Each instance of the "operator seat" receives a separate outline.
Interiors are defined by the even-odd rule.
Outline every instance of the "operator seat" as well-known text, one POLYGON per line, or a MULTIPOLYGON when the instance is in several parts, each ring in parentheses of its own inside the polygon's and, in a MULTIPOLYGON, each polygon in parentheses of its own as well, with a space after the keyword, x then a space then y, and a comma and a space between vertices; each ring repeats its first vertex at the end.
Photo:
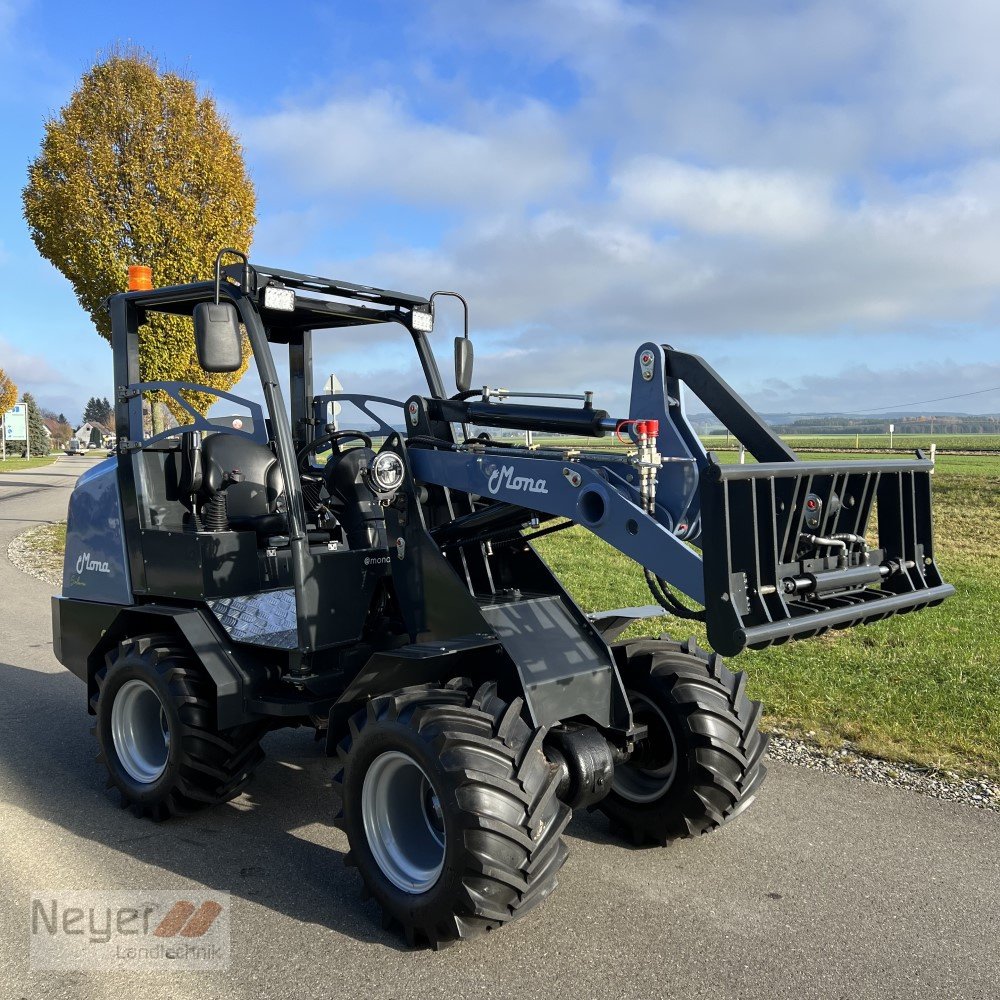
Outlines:
POLYGON ((261 537, 285 534, 288 530, 287 519, 278 502, 284 490, 283 478, 275 455, 268 447, 241 436, 222 432, 216 432, 205 435, 202 445, 202 473, 201 496, 206 500, 223 490, 228 474, 238 471, 242 478, 225 486, 228 520, 232 528, 254 530, 261 537))
MULTIPOLYGON (((284 482, 277 458, 270 448, 241 436, 215 431, 205 436, 201 448, 201 484, 198 492, 203 500, 208 500, 225 488, 227 518, 231 529, 255 531, 261 544, 272 544, 281 536, 287 535, 289 530, 287 514, 282 505, 284 482), (227 477, 236 470, 240 473, 240 481, 227 481, 227 477)), ((331 542, 331 531, 307 527, 307 538, 310 544, 331 542)), ((196 461, 186 460, 185 465, 197 465, 196 461)))

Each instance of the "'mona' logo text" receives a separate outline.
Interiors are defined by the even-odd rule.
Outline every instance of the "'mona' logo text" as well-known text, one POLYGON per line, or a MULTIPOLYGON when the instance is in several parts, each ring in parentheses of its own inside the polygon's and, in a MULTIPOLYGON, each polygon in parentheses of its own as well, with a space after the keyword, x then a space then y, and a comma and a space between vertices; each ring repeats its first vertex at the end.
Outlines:
POLYGON ((95 572, 105 574, 110 574, 111 572, 107 561, 99 561, 92 559, 89 552, 85 552, 79 556, 76 562, 76 572, 79 574, 85 570, 91 572, 95 572))
POLYGON ((497 494, 501 488, 531 493, 548 494, 545 480, 521 476, 514 476, 514 468, 506 465, 494 470, 488 479, 488 488, 491 494, 497 494))

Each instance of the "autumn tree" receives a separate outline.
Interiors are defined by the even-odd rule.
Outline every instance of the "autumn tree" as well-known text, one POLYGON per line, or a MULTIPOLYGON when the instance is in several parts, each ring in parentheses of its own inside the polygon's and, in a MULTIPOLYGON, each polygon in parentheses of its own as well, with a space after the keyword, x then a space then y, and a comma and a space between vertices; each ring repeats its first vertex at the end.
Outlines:
POLYGON ((17 403, 18 397, 18 387, 2 368, 0 368, 0 418, 7 412, 17 403))
MULTIPOLYGON (((108 295, 125 289, 129 264, 149 264, 156 285, 170 285, 210 276, 218 249, 227 246, 248 252, 255 221, 255 194, 243 162, 241 146, 209 96, 199 95, 194 82, 172 72, 161 72, 154 59, 143 52, 114 52, 86 72, 68 104, 46 124, 41 151, 29 167, 28 182, 22 193, 24 213, 38 251, 67 277, 102 337, 110 341, 111 319, 101 304, 108 295)), ((153 313, 140 338, 140 371, 142 380, 183 380, 227 390, 244 374, 250 353, 245 344, 243 368, 233 373, 205 373, 198 364, 188 319, 153 313)), ((210 393, 184 394, 203 414, 215 398, 210 393)), ((154 430, 163 422, 154 418, 154 430)))
POLYGON ((65 421, 59 421, 57 417, 52 420, 54 427, 50 425, 51 439, 51 443, 58 449, 64 448, 66 443, 72 435, 72 430, 65 421))

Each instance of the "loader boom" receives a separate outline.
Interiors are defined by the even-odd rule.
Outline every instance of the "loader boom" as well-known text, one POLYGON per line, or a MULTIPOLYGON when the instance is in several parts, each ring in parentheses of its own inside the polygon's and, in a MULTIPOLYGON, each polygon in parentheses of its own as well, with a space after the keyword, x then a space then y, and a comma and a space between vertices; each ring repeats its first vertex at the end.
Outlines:
MULTIPOLYGON (((941 577, 933 558, 929 462, 920 455, 909 461, 804 463, 701 357, 646 343, 635 354, 630 418, 616 420, 586 404, 578 409, 412 397, 408 404, 411 428, 410 462, 418 479, 519 510, 521 524, 536 516, 566 518, 584 527, 642 566, 653 578, 654 595, 675 588, 702 606, 712 648, 726 655, 844 628, 935 605, 955 592, 941 577), (445 423, 457 423, 594 437, 627 429, 638 448, 630 453, 551 445, 533 447, 481 440, 450 444, 434 438, 445 423), (704 451, 685 415, 684 390, 689 387, 758 461, 749 465, 724 465, 704 451), (875 511, 878 515, 878 542, 866 537, 875 511)), ((473 524, 468 537, 480 544, 483 531, 473 524)), ((461 545, 453 526, 451 544, 461 545)), ((668 599, 667 611, 681 610, 668 599)))

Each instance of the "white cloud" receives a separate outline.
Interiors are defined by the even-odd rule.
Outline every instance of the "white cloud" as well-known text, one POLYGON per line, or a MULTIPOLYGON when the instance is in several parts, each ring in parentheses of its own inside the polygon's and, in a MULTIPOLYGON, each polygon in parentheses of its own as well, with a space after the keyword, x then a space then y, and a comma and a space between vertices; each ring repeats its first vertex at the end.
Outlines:
POLYGON ((66 371, 52 364, 42 356, 30 353, 4 337, 0 336, 0 363, 9 377, 14 380, 22 391, 35 391, 32 386, 40 385, 64 387, 74 385, 74 380, 69 377, 66 371))
MULTIPOLYGON (((447 236, 437 248, 376 253, 362 259, 327 261, 320 270, 420 292, 452 286, 468 295, 477 350, 477 381, 529 389, 594 389, 600 404, 618 412, 626 409, 632 352, 646 338, 719 358, 729 353, 730 339, 750 335, 756 345, 754 367, 785 372, 789 382, 765 386, 739 359, 720 369, 763 407, 773 409, 839 408, 858 408, 884 396, 884 385, 904 386, 903 398, 924 398, 965 389, 970 369, 934 365, 921 365, 921 379, 896 370, 882 353, 883 369, 866 382, 854 363, 870 356, 871 333, 886 333, 901 360, 927 354, 963 322, 976 325, 997 312, 995 289, 1000 285, 1000 165, 985 161, 935 184, 936 193, 888 194, 875 203, 830 210, 823 231, 799 234, 798 239, 721 238, 710 230, 660 238, 634 215, 624 222, 609 205, 467 224, 447 236), (816 372, 825 372, 811 405, 809 388, 816 372), (937 392, 923 388, 939 373, 937 392), (795 373, 811 372, 796 383, 795 373)), ((434 339, 447 345, 450 332, 442 328, 434 339)), ((415 387, 417 377, 393 379, 415 387)))
POLYGON ((889 143, 927 152, 948 143, 971 149, 985 149, 1000 140, 1000 107, 995 96, 1000 92, 1000 64, 996 57, 996 40, 1000 35, 1000 6, 988 0, 941 4, 931 0, 884 0, 891 22, 886 37, 885 55, 878 80, 883 90, 883 107, 893 111, 893 119, 885 137, 889 143))
POLYGON ((851 0, 789 4, 783 1, 659 4, 609 0, 581 5, 570 0, 512 0, 501 5, 439 0, 428 22, 427 44, 476 52, 498 44, 513 47, 528 65, 564 67, 579 79, 581 95, 576 111, 586 129, 612 137, 631 152, 682 153, 684 159, 776 167, 800 164, 860 164, 864 157, 934 156, 946 142, 981 152, 1000 139, 1000 66, 994 41, 1000 36, 1000 6, 990 0, 967 0, 949 5, 938 0, 851 0))
POLYGON ((27 392, 33 394, 39 406, 67 414, 71 422, 78 418, 84 402, 91 396, 111 396, 111 354, 107 344, 88 330, 82 337, 89 346, 84 357, 73 357, 71 361, 48 357, 19 345, 15 336, 10 333, 0 335, 0 365, 18 386, 20 394, 27 392))
MULTIPOLYGON (((1000 6, 968 2, 949 9, 928 0, 848 0, 844 3, 665 5, 608 0, 516 0, 500 5, 439 0, 421 22, 422 82, 435 95, 441 117, 423 121, 414 109, 422 103, 381 91, 309 106, 306 102, 246 123, 247 147, 262 165, 274 167, 310 205, 324 200, 331 237, 312 243, 318 257, 306 268, 415 291, 454 286, 470 297, 481 378, 531 388, 603 387, 610 399, 623 400, 633 346, 643 338, 666 340, 716 356, 741 335, 759 339, 761 356, 778 358, 790 381, 761 400, 809 396, 791 376, 812 366, 837 372, 822 391, 853 400, 856 368, 840 365, 843 338, 906 333, 926 353, 931 331, 1000 324, 1000 64, 992 45, 1000 30, 1000 6), (534 74, 563 74, 573 80, 556 106, 528 99, 508 71, 467 96, 461 68, 444 82, 433 73, 434 48, 447 61, 458 48, 469 62, 498 55, 534 74), (387 203, 411 206, 432 223, 426 240, 377 219, 366 229, 366 207, 387 203), (331 218, 347 203, 356 214, 338 230, 331 218), (371 248, 352 255, 334 249, 342 239, 371 248)), ((968 375, 953 366, 943 376, 958 385, 968 375)), ((870 382, 894 378, 888 361, 870 382)))
POLYGON ((423 206, 502 206, 508 209, 552 195, 581 182, 584 176, 583 162, 571 152, 554 113, 540 103, 528 102, 513 112, 498 114, 484 108, 475 109, 473 124, 463 126, 423 121, 412 115, 400 100, 383 91, 360 98, 335 98, 317 108, 293 107, 239 123, 248 150, 310 193, 335 192, 357 198, 374 193, 423 206))
POLYGON ((777 171, 765 171, 734 167, 714 169, 698 167, 663 158, 639 157, 625 164, 612 178, 611 187, 620 197, 623 209, 632 215, 675 224, 695 232, 752 236, 768 239, 798 239, 817 235, 827 226, 831 219, 829 182, 818 178, 777 171))
POLYGON ((933 366, 906 364, 888 369, 862 363, 830 372, 814 372, 807 378, 767 378, 748 391, 748 398, 757 409, 764 412, 825 412, 846 411, 880 420, 879 412, 871 407, 894 408, 895 404, 931 400, 942 401, 916 407, 912 412, 1000 412, 1000 391, 971 398, 965 397, 950 400, 941 398, 1000 385, 1000 362, 972 365, 956 363, 945 356, 933 366))

